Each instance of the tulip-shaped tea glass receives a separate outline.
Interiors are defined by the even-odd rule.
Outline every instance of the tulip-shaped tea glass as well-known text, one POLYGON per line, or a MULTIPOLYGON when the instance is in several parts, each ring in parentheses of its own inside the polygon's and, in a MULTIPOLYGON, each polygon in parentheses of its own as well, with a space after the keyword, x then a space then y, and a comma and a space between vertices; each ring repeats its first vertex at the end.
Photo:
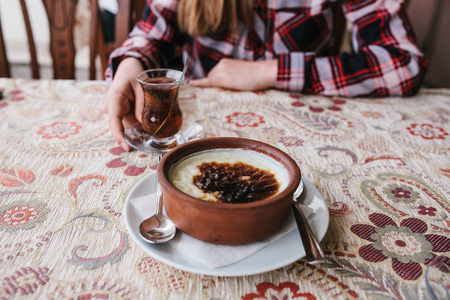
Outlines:
POLYGON ((138 123, 125 130, 125 138, 128 144, 132 147, 145 152, 160 153, 167 152, 178 145, 191 140, 204 137, 204 130, 199 124, 192 122, 183 122, 183 115, 179 105, 179 91, 184 78, 183 72, 171 69, 151 69, 142 72, 137 75, 137 80, 140 84, 144 92, 144 107, 142 115, 142 124, 138 123))

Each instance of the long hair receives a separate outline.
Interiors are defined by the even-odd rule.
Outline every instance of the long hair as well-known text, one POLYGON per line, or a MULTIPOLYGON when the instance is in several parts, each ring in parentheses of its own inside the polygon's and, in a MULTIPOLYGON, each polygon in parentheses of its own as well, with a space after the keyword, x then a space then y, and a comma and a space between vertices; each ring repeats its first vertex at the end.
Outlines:
POLYGON ((239 31, 239 22, 243 22, 246 26, 251 26, 253 19, 252 17, 254 0, 179 0, 178 13, 178 23, 181 31, 191 36, 199 36, 218 33, 225 33, 225 32, 237 34, 239 31))

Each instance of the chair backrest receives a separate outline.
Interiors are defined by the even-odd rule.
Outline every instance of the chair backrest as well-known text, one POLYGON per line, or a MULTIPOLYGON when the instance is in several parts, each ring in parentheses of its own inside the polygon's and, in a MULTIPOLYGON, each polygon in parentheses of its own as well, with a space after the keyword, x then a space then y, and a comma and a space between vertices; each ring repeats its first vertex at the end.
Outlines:
POLYGON ((6 55, 6 51, 4 41, 1 23, 0 21, 0 77, 10 77, 9 63, 6 55))
MULTIPOLYGON (((50 52, 52 60, 53 76, 56 79, 75 79, 75 59, 76 51, 74 38, 75 16, 78 0, 42 0, 47 16, 50 34, 50 52)), ((100 10, 98 6, 98 0, 90 0, 91 12, 91 19, 89 28, 89 45, 90 49, 89 60, 89 79, 96 79, 97 71, 97 67, 96 59, 100 56, 101 75, 106 68, 108 57, 112 50, 124 41, 135 22, 142 14, 146 0, 118 0, 119 11, 116 16, 115 39, 114 43, 106 43, 104 37, 104 32, 101 20, 100 10)), ((34 37, 26 2, 25 0, 20 0, 23 18, 25 25, 29 47, 31 72, 33 78, 40 78, 39 64, 35 46, 34 37)), ((6 52, 4 40, 0 25, 0 77, 10 77, 11 73, 6 52)))
MULTIPOLYGON (((92 51, 99 54, 102 70, 106 70, 109 55, 126 40, 130 31, 137 21, 141 19, 146 4, 146 0, 117 0, 118 8, 118 12, 115 17, 114 28, 114 41, 107 41, 105 38, 105 33, 106 31, 102 22, 98 21, 98 25, 91 22, 91 27, 99 29, 100 33, 96 44, 95 37, 91 35, 91 39, 90 44, 91 48, 90 63, 92 66, 95 56, 92 51)), ((91 14, 99 16, 100 13, 98 6, 91 3, 91 14)), ((97 20, 102 20, 98 16, 97 20)), ((92 2, 97 0, 91 0, 92 2)))

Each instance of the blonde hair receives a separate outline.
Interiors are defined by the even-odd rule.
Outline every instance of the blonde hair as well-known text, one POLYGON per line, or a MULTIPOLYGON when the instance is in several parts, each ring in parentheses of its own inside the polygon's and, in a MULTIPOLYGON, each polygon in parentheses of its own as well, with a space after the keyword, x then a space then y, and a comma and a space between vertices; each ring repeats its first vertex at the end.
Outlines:
POLYGON ((178 23, 181 31, 191 36, 200 36, 210 34, 227 32, 237 34, 239 31, 239 22, 242 22, 248 26, 252 26, 253 18, 252 19, 254 0, 179 0, 178 13, 178 23))

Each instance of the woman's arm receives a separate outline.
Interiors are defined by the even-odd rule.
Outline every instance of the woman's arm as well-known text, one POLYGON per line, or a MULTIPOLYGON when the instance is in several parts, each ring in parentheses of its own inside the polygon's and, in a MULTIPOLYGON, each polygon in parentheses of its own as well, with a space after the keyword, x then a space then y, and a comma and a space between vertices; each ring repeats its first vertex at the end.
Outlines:
POLYGON ((126 150, 130 150, 129 145, 125 142, 124 135, 124 128, 131 125, 137 120, 141 123, 141 116, 143 109, 143 92, 136 79, 137 74, 145 69, 166 66, 168 62, 174 54, 174 39, 181 40, 179 36, 176 24, 176 17, 170 9, 175 6, 168 1, 163 3, 170 6, 165 7, 156 1, 151 1, 147 7, 142 19, 136 25, 123 45, 112 53, 109 60, 109 67, 105 74, 110 84, 104 103, 104 111, 108 113, 109 127, 113 136, 114 140, 126 150))
MULTIPOLYGON (((333 96, 358 97, 358 96, 379 97, 394 95, 403 96, 410 96, 417 92, 423 79, 427 65, 427 61, 417 47, 414 35, 407 18, 401 7, 402 0, 383 1, 379 0, 343 0, 343 6, 346 17, 353 25, 353 36, 354 54, 344 53, 339 56, 320 56, 313 52, 304 52, 292 51, 276 55, 276 67, 273 60, 268 61, 242 61, 230 59, 222 59, 208 74, 206 78, 190 81, 194 86, 218 86, 242 90, 254 90, 274 87, 285 90, 333 96)), ((308 30, 307 24, 303 28, 303 23, 299 22, 298 27, 293 27, 292 32, 283 32, 283 25, 277 29, 277 34, 285 41, 293 43, 285 47, 295 48, 300 44, 307 44, 314 42, 302 40, 310 35, 301 33, 298 37, 294 34, 308 30)))
POLYGON ((113 51, 109 58, 109 67, 105 74, 109 81, 113 79, 121 61, 128 57, 133 57, 137 59, 141 62, 143 69, 166 67, 173 57, 175 53, 175 44, 182 45, 186 39, 186 36, 182 35, 178 29, 176 13, 177 1, 149 1, 146 7, 142 18, 135 26, 129 35, 128 39, 118 48, 113 51))
POLYGON ((344 53, 336 57, 319 57, 314 54, 295 52, 279 55, 278 60, 277 88, 287 90, 326 95, 338 95, 348 97, 364 96, 369 97, 381 97, 394 95, 403 96, 411 96, 417 92, 422 82, 427 66, 427 61, 419 50, 412 30, 406 15, 401 6, 403 1, 399 0, 385 1, 368 1, 342 0, 343 7, 347 20, 351 22, 353 27, 352 43, 355 50, 354 54, 344 53))

